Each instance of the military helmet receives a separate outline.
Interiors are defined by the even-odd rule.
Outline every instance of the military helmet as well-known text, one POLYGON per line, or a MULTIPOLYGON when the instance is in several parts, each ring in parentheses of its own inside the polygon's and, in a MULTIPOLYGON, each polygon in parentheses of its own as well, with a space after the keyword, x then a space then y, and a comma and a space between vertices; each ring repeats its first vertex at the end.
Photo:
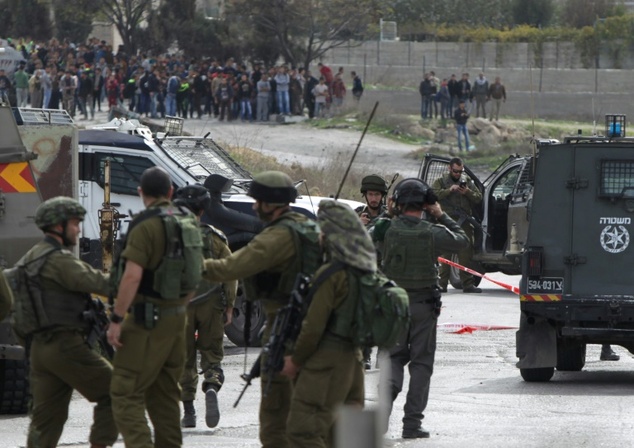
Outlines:
POLYGON ((298 193, 291 178, 285 173, 277 171, 266 171, 255 175, 249 188, 248 195, 263 202, 274 204, 287 204, 291 202, 295 202, 298 193))
POLYGON ((205 209, 211 201, 211 197, 209 191, 203 186, 199 184, 195 184, 189 185, 180 188, 176 191, 174 201, 173 201, 175 205, 182 205, 190 209, 195 213, 205 209))
POLYGON ((415 204, 434 204, 437 200, 437 196, 429 186, 423 181, 417 178, 409 178, 401 181, 395 188, 392 198, 397 205, 415 204))
POLYGON ((388 187, 386 182, 381 176, 374 174, 366 176, 362 179, 360 192, 364 194, 368 191, 378 191, 384 194, 388 193, 388 187))
POLYGON ((73 218, 83 220, 87 210, 77 201, 69 197, 59 196, 47 200, 38 206, 35 215, 35 222, 39 229, 44 229, 65 222, 73 218))

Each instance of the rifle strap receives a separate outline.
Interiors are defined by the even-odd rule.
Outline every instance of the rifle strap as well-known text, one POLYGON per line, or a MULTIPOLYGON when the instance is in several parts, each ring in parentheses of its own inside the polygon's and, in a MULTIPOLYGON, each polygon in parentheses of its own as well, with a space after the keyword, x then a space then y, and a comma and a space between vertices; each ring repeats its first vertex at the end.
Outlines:
POLYGON ((308 294, 306 298, 306 302, 309 306, 312 301, 312 298, 319 289, 323 283, 335 273, 346 268, 346 264, 340 261, 336 260, 327 268, 316 277, 313 282, 311 282, 310 288, 308 294))

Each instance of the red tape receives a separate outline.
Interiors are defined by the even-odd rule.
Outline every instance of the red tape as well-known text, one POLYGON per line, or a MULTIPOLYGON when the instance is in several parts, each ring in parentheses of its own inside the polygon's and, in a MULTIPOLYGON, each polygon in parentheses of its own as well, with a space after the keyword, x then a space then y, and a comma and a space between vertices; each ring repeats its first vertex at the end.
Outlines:
POLYGON ((446 332, 457 334, 463 334, 468 333, 470 334, 474 331, 483 331, 502 330, 517 329, 517 327, 496 325, 476 324, 445 323, 437 324, 437 329, 442 330, 446 332))
POLYGON ((438 261, 459 269, 487 280, 519 295, 519 288, 496 280, 488 276, 449 260, 442 257, 438 257, 438 261))

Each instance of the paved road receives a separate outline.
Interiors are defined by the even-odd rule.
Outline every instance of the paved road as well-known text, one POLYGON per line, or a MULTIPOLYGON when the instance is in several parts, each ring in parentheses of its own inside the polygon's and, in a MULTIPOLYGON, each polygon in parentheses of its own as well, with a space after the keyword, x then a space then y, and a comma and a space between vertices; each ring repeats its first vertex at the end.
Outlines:
MULTIPOLYGON (((599 346, 589 346, 586 367, 580 372, 557 372, 549 383, 524 383, 515 367, 515 329, 507 329, 459 334, 439 330, 436 363, 424 426, 432 431, 432 438, 426 441, 406 441, 400 438, 403 396, 397 398, 385 444, 394 447, 496 447, 598 447, 628 446, 634 438, 633 402, 634 360, 623 348, 615 347, 622 360, 618 362, 599 362, 599 346)), ((184 430, 185 447, 257 447, 257 409, 259 394, 257 382, 245 395, 239 407, 235 410, 232 405, 242 387, 238 376, 243 370, 243 351, 227 343, 227 356, 225 366, 227 381, 220 394, 221 420, 218 428, 211 430, 204 426, 203 397, 199 395, 196 405, 199 411, 198 428, 184 430)), ((480 295, 467 295, 452 289, 443 297, 444 307, 438 323, 504 326, 516 327, 519 319, 519 309, 516 295, 483 280, 484 293, 480 295)), ((64 446, 87 446, 87 434, 91 413, 90 405, 77 395, 72 401, 70 416, 61 441, 64 446)), ((1 447, 23 447, 28 419, 22 416, 1 416, 0 421, 1 447)), ((378 370, 371 370, 366 377, 367 407, 377 407, 378 370)), ((519 278, 493 274, 494 278, 516 285, 519 278)), ((258 353, 250 348, 247 360, 251 363, 258 353)), ((117 442, 115 448, 123 448, 123 442, 117 442)))

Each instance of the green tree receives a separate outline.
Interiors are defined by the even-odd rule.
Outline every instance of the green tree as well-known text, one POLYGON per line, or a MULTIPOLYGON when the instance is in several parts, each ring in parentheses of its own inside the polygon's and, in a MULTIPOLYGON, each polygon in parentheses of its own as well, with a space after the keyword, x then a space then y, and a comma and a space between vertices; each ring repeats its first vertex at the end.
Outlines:
POLYGON ((520 25, 525 24, 540 27, 546 27, 553 21, 555 10, 555 6, 553 0, 534 0, 530 1, 522 0, 514 0, 512 8, 514 20, 515 24, 520 25))
POLYGON ((594 26, 596 20, 609 17, 623 11, 618 8, 614 0, 566 0, 561 10, 561 16, 560 21, 570 26, 581 28, 585 26, 594 26))
MULTIPOLYGON (((363 39, 367 37, 373 24, 377 24, 385 8, 381 0, 357 0, 353 2, 346 0, 235 0, 228 6, 227 19, 241 30, 257 29, 261 31, 265 39, 274 38, 281 54, 286 63, 308 67, 312 61, 319 59, 330 49, 347 44, 350 39, 363 39)), ((257 41, 259 33, 251 36, 257 41)))
POLYGON ((99 8, 100 4, 100 0, 75 0, 71 3, 66 0, 51 0, 51 7, 53 8, 54 20, 54 36, 61 39, 68 39, 72 42, 81 43, 85 42, 92 31, 93 27, 93 20, 99 8))
POLYGON ((138 48, 140 43, 138 37, 141 23, 145 20, 152 6, 152 0, 101 0, 101 11, 116 27, 122 39, 125 49, 128 54, 134 54, 138 48))
POLYGON ((52 31, 49 13, 48 5, 37 0, 6 0, 4 3, 4 8, 0 8, 3 26, 3 30, 0 34, 10 37, 23 37, 38 41, 49 39, 52 35, 52 31))

